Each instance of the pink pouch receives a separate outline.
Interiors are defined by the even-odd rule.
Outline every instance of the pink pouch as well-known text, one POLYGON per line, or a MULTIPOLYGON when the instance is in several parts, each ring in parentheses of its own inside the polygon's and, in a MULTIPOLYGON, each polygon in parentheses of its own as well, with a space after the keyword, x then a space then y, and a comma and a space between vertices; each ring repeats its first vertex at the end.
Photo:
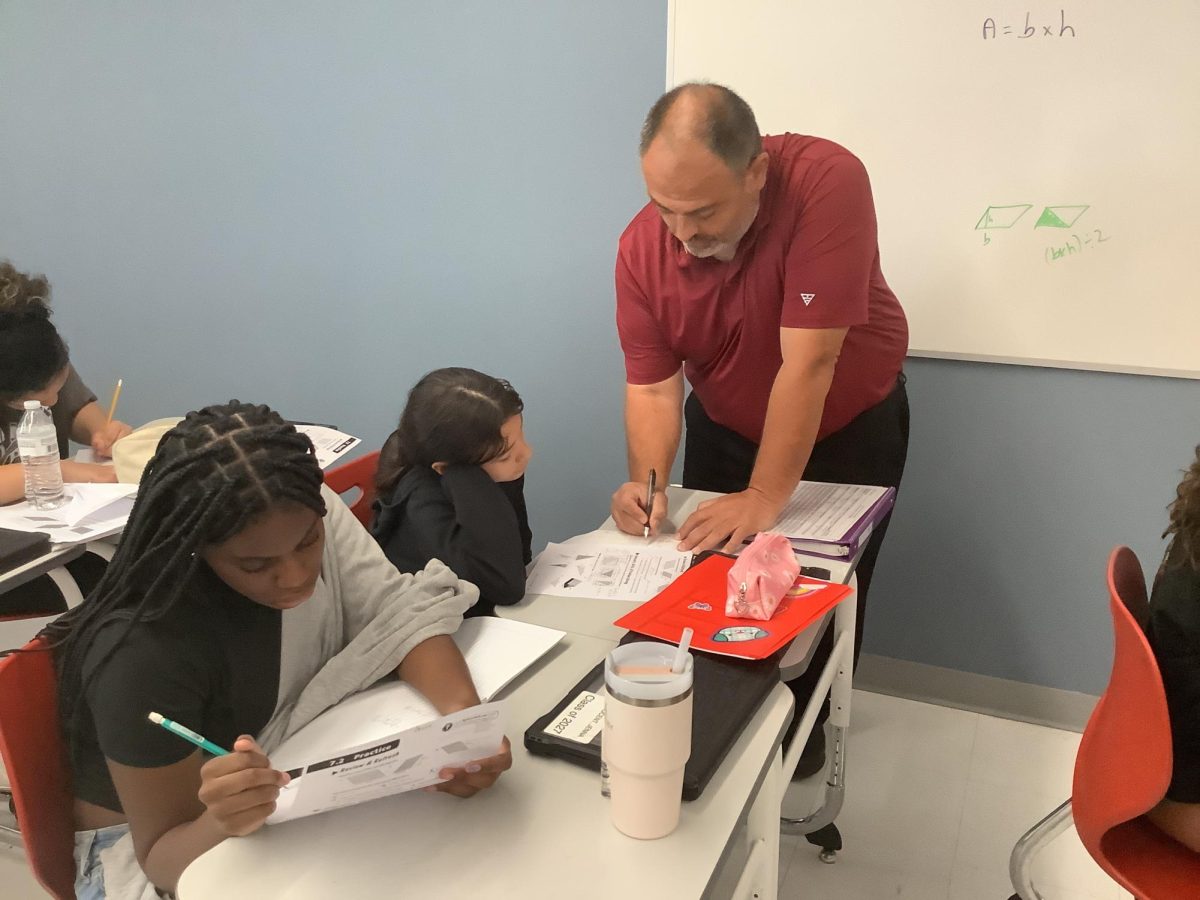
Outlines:
POLYGON ((728 573, 726 615, 731 617, 767 620, 772 617, 783 598, 792 587, 799 574, 800 567, 791 544, 784 535, 775 533, 759 533, 746 549, 741 552, 728 573))

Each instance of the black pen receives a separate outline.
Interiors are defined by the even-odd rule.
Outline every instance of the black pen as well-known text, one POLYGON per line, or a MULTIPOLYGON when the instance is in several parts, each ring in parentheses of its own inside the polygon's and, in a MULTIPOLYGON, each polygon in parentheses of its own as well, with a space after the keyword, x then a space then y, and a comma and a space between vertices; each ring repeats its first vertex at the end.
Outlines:
POLYGON ((647 517, 647 523, 644 527, 644 537, 648 538, 650 534, 650 526, 656 483, 656 472, 652 467, 649 471, 647 495, 645 506, 647 517))

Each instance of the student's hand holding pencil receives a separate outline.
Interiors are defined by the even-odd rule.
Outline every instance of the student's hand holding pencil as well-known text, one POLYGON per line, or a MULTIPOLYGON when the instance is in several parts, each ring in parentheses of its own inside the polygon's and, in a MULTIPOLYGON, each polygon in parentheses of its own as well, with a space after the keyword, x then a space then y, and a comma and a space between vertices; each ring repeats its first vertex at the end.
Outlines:
POLYGON ((280 789, 291 780, 287 773, 273 769, 267 756, 250 736, 243 735, 233 744, 233 752, 208 760, 201 769, 201 785, 198 796, 207 809, 207 813, 225 836, 243 836, 257 831, 274 811, 280 789))
POLYGON ((115 419, 108 422, 101 428, 94 432, 91 438, 91 447, 97 456, 111 458, 113 445, 120 439, 131 433, 133 429, 127 424, 115 419))

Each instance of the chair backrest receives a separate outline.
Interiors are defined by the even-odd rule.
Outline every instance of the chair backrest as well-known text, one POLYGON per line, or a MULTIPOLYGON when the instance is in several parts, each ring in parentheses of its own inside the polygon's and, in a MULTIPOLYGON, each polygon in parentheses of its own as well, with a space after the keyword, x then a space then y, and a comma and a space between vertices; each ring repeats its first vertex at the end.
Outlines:
POLYGON ((362 493, 350 503, 350 509, 363 525, 369 527, 372 513, 372 506, 375 496, 375 478, 380 452, 375 451, 325 472, 325 483, 340 495, 357 488, 362 493))
POLYGON ((0 659, 0 754, 6 768, 27 857, 36 879, 56 898, 74 900, 75 873, 73 803, 68 766, 59 723, 54 657, 39 638, 32 640, 20 651, 0 659))
POLYGON ((1115 641, 1113 664, 1108 686, 1093 712, 1083 734, 1076 759, 1072 804, 1076 828, 1086 849, 1104 866, 1103 838, 1113 828, 1143 815, 1163 799, 1172 774, 1172 744, 1165 692, 1157 663, 1141 624, 1148 610, 1144 575, 1136 555, 1127 546, 1114 548, 1108 563, 1108 589, 1115 641))

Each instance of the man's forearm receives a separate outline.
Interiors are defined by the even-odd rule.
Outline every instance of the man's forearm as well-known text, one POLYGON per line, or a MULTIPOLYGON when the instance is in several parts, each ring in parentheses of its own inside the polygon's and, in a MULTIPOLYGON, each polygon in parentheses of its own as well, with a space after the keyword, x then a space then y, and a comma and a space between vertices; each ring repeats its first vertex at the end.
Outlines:
POLYGON ((810 458, 822 418, 825 400, 833 377, 833 365, 814 367, 789 366, 785 363, 777 375, 770 395, 763 435, 750 482, 750 488, 759 491, 778 505, 785 503, 800 480, 810 458))
POLYGON ((627 385, 625 416, 629 473, 631 481, 645 481, 651 468, 655 470, 661 486, 665 488, 677 452, 682 430, 682 414, 683 380, 680 372, 672 378, 655 386, 627 385))

